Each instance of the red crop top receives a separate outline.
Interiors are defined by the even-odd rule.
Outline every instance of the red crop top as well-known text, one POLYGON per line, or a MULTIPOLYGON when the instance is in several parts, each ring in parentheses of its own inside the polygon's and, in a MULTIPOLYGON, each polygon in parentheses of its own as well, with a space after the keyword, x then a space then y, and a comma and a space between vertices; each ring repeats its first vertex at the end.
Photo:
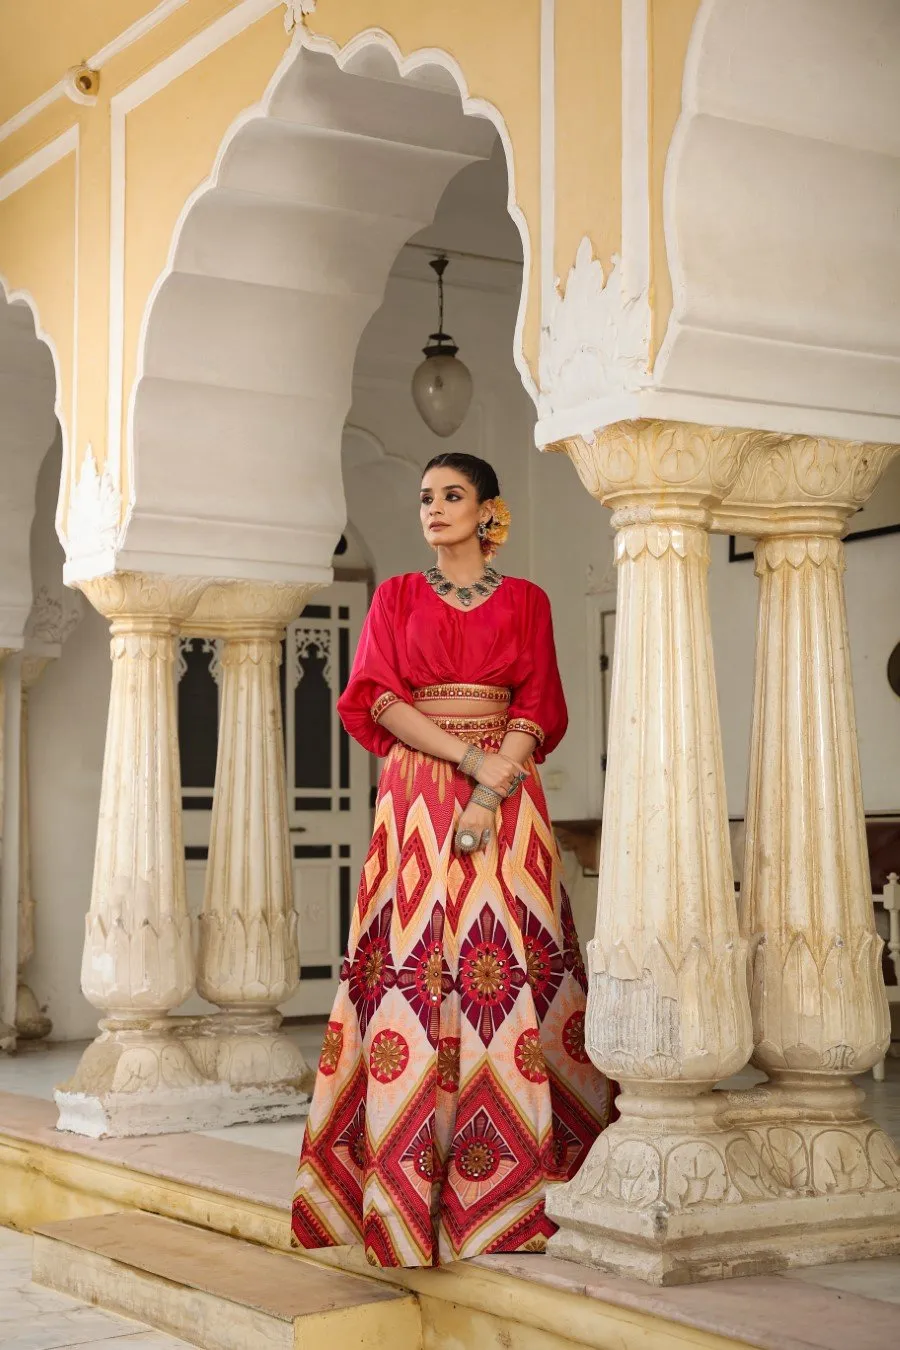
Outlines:
POLYGON ((376 720, 396 700, 412 704, 412 690, 443 683, 473 683, 508 687, 512 692, 507 730, 522 730, 536 737, 535 759, 540 763, 561 741, 567 726, 567 711, 557 664, 549 600, 542 589, 527 580, 505 576, 498 590, 472 610, 457 610, 438 596, 421 573, 409 573, 386 580, 377 589, 363 627, 348 685, 338 700, 337 710, 348 733, 374 754, 384 756, 397 739, 376 720))

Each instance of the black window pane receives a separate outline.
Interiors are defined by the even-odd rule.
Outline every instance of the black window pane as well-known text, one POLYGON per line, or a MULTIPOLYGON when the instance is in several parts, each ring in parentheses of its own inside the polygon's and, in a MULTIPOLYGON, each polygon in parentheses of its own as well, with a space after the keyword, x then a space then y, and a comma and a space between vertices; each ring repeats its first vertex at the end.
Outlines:
POLYGON ((350 612, 349 607, 345 606, 339 606, 339 620, 349 620, 350 616, 350 612))
POLYGON ((212 788, 215 782, 218 717, 218 698, 217 687, 209 668, 214 654, 211 644, 206 644, 200 639, 194 639, 183 646, 181 653, 185 668, 178 685, 178 726, 182 787, 212 788))
MULTIPOLYGON (((339 725, 338 731, 339 741, 339 785, 341 789, 348 789, 350 785, 350 738, 343 726, 339 725)), ((343 693, 349 679, 349 631, 342 627, 339 631, 339 690, 343 693)))
POLYGON ((281 643, 281 661, 279 669, 279 685, 281 709, 282 734, 286 752, 287 746, 287 739, 286 692, 287 644, 284 638, 281 643))
POLYGON ((332 808, 332 802, 330 797, 296 797, 294 803, 294 807, 296 811, 330 811, 332 808))
POLYGON ((326 605, 308 605, 302 612, 301 619, 330 619, 332 615, 331 607, 326 605))
POLYGON ((322 966, 304 966, 300 968, 300 980, 309 980, 332 979, 332 966, 322 966))
POLYGON ((300 677, 294 693, 294 722, 295 788, 331 788, 332 692, 325 677, 328 654, 312 642, 304 642, 303 655, 296 658, 300 677))
POLYGON ((351 872, 349 866, 341 866, 339 870, 339 943, 342 952, 346 952, 349 938, 351 911, 351 872))

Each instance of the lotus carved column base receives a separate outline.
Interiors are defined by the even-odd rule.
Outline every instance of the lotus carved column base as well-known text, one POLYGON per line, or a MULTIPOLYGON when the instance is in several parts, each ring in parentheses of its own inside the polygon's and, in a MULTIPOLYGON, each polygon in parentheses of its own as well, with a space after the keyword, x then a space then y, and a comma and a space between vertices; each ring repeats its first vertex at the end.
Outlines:
POLYGON ((675 1097, 672 1084, 660 1085, 658 1097, 645 1084, 624 1084, 618 1104, 623 1115, 600 1136, 575 1180, 548 1190, 546 1212, 560 1228, 548 1245, 552 1255, 656 1284, 669 1285, 760 1274, 795 1267, 900 1253, 900 1156, 889 1137, 860 1110, 864 1095, 847 1078, 812 1091, 806 1074, 800 1091, 789 1077, 751 1089, 707 1095, 675 1097))
POLYGON ((41 1008, 32 990, 24 982, 19 982, 17 989, 16 1022, 16 1035, 22 1040, 37 1040, 48 1036, 52 1029, 52 1021, 41 1008))
POLYGON ((238 1093, 255 1095, 262 1113, 270 1102, 277 1115, 259 1115, 260 1119, 307 1113, 315 1072, 307 1063, 300 1049, 281 1028, 282 1015, 269 1007, 254 1011, 243 1006, 239 1008, 224 1008, 217 1014, 198 1020, 188 1034, 192 1056, 209 1078, 226 1085, 238 1093), (290 1111, 284 1108, 292 1104, 294 1109, 290 1111))
POLYGON ((158 1015, 110 1017, 101 1022, 101 1035, 87 1048, 72 1078, 58 1087, 54 1095, 59 1111, 57 1129, 96 1138, 138 1136, 209 1129, 307 1115, 312 1076, 300 1052, 279 1029, 280 1015, 264 1014, 255 1019, 244 1013, 185 1018, 158 1015))
POLYGON ((16 1047, 17 1037, 14 1029, 0 1019, 0 1052, 14 1053, 16 1047))

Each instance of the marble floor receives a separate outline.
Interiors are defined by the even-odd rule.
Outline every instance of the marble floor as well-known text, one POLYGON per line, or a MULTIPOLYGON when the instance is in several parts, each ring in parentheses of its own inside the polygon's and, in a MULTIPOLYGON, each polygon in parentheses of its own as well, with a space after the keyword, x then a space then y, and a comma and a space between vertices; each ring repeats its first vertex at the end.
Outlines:
POLYGON ((118 1315, 111 1314, 33 1283, 30 1278, 32 1238, 0 1226, 0 1347, 4 1350, 61 1350, 65 1347, 102 1347, 106 1350, 183 1350, 193 1350, 185 1342, 118 1315))

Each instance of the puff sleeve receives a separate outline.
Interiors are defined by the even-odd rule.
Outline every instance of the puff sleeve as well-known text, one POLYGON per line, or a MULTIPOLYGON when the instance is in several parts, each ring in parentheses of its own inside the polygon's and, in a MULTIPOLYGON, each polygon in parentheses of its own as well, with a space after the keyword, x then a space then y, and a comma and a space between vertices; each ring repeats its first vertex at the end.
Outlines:
POLYGON ((549 599, 543 590, 534 585, 530 590, 522 636, 521 663, 522 668, 521 679, 516 680, 509 709, 507 730, 524 732, 537 738, 534 759, 539 764, 561 741, 567 728, 568 716, 557 661, 549 599))
POLYGON ((383 585, 376 589, 370 608, 363 625, 349 680, 337 703, 337 710, 346 731, 366 749, 380 757, 387 755, 397 738, 380 725, 379 718, 395 702, 412 703, 410 690, 400 674, 396 643, 392 598, 383 585))

